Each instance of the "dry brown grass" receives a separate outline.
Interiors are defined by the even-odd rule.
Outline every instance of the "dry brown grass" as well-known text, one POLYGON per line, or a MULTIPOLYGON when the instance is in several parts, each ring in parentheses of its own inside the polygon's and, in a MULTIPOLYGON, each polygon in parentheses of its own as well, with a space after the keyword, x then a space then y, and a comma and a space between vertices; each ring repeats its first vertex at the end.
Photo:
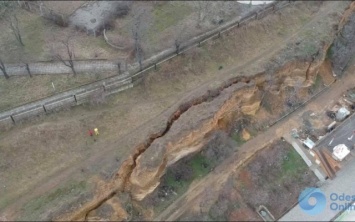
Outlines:
MULTIPOLYGON (((288 13, 299 13, 300 17, 294 18, 286 15, 274 14, 267 17, 265 19, 251 22, 248 26, 233 30, 226 36, 189 51, 184 55, 162 65, 157 73, 151 74, 158 77, 153 81, 160 81, 161 78, 170 78, 176 80, 174 87, 179 87, 180 82, 188 75, 195 74, 189 77, 199 81, 202 73, 207 73, 202 77, 205 81, 215 76, 216 72, 222 74, 226 68, 233 67, 246 62, 257 55, 266 50, 273 50, 269 46, 273 44, 278 47, 284 36, 296 31, 310 18, 309 9, 304 6, 299 8, 287 9, 285 10, 292 10, 288 13), (223 67, 223 70, 218 71, 219 67, 223 67), (277 22, 283 18, 283 22, 277 22), (279 24, 272 26, 270 24, 279 24)), ((95 74, 85 75, 80 75, 76 79, 60 76, 42 76, 33 78, 30 80, 26 77, 17 77, 6 81, 1 78, 0 83, 5 92, 2 100, 0 103, 0 110, 12 107, 47 96, 52 95, 51 82, 53 81, 59 91, 74 87, 97 79, 95 74)), ((36 15, 24 11, 23 15, 19 16, 20 23, 29 29, 35 24, 40 31, 37 38, 46 40, 39 45, 31 42, 28 45, 37 45, 43 49, 37 52, 43 60, 49 54, 50 48, 55 47, 61 39, 68 35, 70 28, 66 28, 62 29, 54 26, 47 22, 38 23, 36 15), (56 41, 48 41, 54 39, 56 41)), ((77 59, 91 59, 98 55, 105 58, 113 58, 112 56, 116 51, 108 47, 102 38, 97 38, 78 32, 73 38, 71 43, 74 47, 74 51, 77 59)), ((8 61, 16 61, 18 51, 8 54, 8 61)), ((163 94, 170 90, 163 84, 157 92, 163 94)), ((102 74, 100 78, 108 75, 102 74)), ((9 30, 3 33, 9 34, 9 30)), ((148 75, 147 79, 151 79, 148 75)))
MULTIPOLYGON (((77 107, 69 111, 47 116, 41 120, 30 123, 26 123, 0 135, 0 150, 5 154, 0 156, 0 165, 5 167, 1 172, 1 182, 9 188, 5 189, 0 188, 0 195, 9 202, 0 204, 6 206, 34 186, 40 181, 46 178, 60 174, 58 170, 68 167, 74 169, 89 158, 111 149, 116 156, 124 159, 132 147, 127 145, 136 141, 133 137, 128 138, 126 135, 160 114, 189 92, 209 82, 213 84, 228 76, 235 76, 250 66, 257 67, 268 59, 269 51, 280 45, 285 38, 295 33, 311 16, 306 6, 299 9, 295 8, 292 12, 297 14, 294 19, 286 20, 287 16, 273 15, 268 19, 273 19, 274 25, 268 28, 268 32, 263 32, 257 23, 261 25, 264 21, 256 21, 253 26, 238 30, 226 37, 201 47, 162 65, 158 70, 147 75, 147 84, 143 84, 108 98, 107 103, 100 106, 85 106, 77 107), (100 130, 100 140, 95 143, 89 140, 86 130, 97 126, 100 130), (283 35, 277 34, 280 27, 284 27, 283 35), (218 71, 219 65, 223 65, 223 69, 218 71), (261 60, 256 60, 252 57, 259 57, 261 60), (250 61, 245 67, 240 66, 250 61), (257 34, 259 38, 251 37, 257 34), (244 44, 250 40, 252 43, 244 44), (12 164, 7 164, 10 159, 12 164)), ((27 84, 27 78, 12 86, 23 87, 41 88, 41 85, 31 81, 27 84)), ((99 170, 95 170, 85 177, 93 176, 99 170)), ((93 168, 97 167, 98 162, 90 162, 93 168)), ((12 99, 3 93, 5 100, 12 99)), ((23 100, 17 95, 18 102, 23 100)), ((62 180, 68 180, 72 176, 69 176, 62 180)), ((44 85, 50 83, 48 79, 44 85)), ((247 74, 254 74, 252 71, 247 74)))
POLYGON ((5 110, 14 107, 36 100, 50 96, 66 90, 110 76, 117 74, 112 72, 96 74, 98 73, 77 74, 76 78, 73 74, 67 75, 36 75, 31 78, 28 76, 14 76, 8 79, 1 77, 0 80, 0 92, 2 95, 0 102, 0 110, 5 110), (55 87, 55 91, 52 86, 52 81, 55 87))

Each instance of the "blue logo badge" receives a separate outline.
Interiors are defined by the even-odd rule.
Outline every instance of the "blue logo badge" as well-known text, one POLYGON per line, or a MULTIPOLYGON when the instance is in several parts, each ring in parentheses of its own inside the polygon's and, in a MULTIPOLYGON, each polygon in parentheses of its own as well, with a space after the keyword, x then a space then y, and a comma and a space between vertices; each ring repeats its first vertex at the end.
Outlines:
POLYGON ((318 188, 310 187, 311 188, 307 188, 301 192, 298 199, 300 208, 305 212, 310 215, 316 215, 320 213, 325 209, 326 205, 326 198, 323 192, 318 188))

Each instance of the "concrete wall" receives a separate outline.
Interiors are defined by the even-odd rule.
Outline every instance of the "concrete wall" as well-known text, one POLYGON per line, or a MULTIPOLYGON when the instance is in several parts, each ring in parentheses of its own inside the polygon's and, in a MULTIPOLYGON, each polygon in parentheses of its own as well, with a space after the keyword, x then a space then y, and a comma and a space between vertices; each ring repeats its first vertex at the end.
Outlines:
MULTIPOLYGON (((148 59, 143 62, 143 69, 141 72, 138 63, 128 66, 128 70, 123 74, 105 79, 65 92, 37 101, 0 113, 0 129, 7 128, 12 125, 35 116, 42 115, 53 112, 68 107, 82 104, 90 100, 93 95, 103 93, 104 95, 108 95, 119 92, 132 87, 139 82, 146 71, 153 69, 158 65, 173 58, 177 55, 175 47, 171 47, 148 59)), ((267 5, 264 9, 250 12, 248 15, 241 19, 232 21, 221 26, 213 30, 191 39, 180 46, 180 53, 197 46, 208 40, 218 37, 223 33, 247 23, 249 21, 263 17, 268 13, 272 13, 289 4, 289 2, 277 2, 267 5)), ((114 65, 107 64, 108 70, 114 65)))
MULTIPOLYGON (((83 61, 74 61, 74 67, 77 73, 85 73, 112 71, 118 71, 118 64, 121 64, 121 71, 125 71, 125 64, 123 60, 118 61, 96 60, 85 60, 83 61)), ((72 72, 71 68, 66 66, 60 61, 54 62, 40 62, 32 63, 28 64, 32 75, 67 74, 71 74, 72 72)), ((11 76, 16 75, 29 75, 27 70, 25 64, 7 64, 5 65, 7 73, 11 76)), ((0 76, 4 73, 0 72, 0 76)))
MULTIPOLYGON (((185 42, 181 43, 180 47, 179 54, 192 48, 200 45, 207 41, 212 39, 217 38, 222 34, 234 28, 244 25, 253 20, 262 18, 269 14, 276 12, 281 9, 287 6, 294 1, 281 1, 268 4, 261 9, 257 9, 250 11, 247 15, 242 18, 232 20, 220 26, 213 30, 208 31, 185 42)), ((151 69, 155 66, 167 61, 177 56, 175 45, 143 61, 143 67, 140 71, 139 63, 135 63, 128 66, 127 71, 133 75, 136 75, 136 73, 145 70, 151 69)))
POLYGON ((82 104, 89 101, 92 97, 92 96, 103 93, 105 96, 133 87, 132 80, 127 73, 115 77, 102 80, 94 83, 88 84, 78 89, 76 89, 65 92, 37 101, 0 113, 0 129, 2 130, 7 129, 13 125, 34 117, 41 115, 49 114, 63 109, 82 104))
POLYGON ((74 96, 75 95, 71 95, 67 97, 65 96, 59 100, 51 102, 48 102, 50 103, 44 105, 46 112, 49 113, 58 111, 62 109, 68 108, 76 105, 76 100, 74 96))

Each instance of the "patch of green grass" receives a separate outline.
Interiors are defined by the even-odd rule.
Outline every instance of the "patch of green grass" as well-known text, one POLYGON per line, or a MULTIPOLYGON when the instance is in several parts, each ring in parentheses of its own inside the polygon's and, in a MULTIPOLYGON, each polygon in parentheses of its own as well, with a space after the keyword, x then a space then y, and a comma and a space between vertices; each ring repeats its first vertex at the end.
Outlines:
POLYGON ((322 78, 320 75, 317 75, 314 82, 311 87, 310 89, 312 93, 313 92, 314 92, 320 89, 321 88, 323 83, 322 78))
MULTIPOLYGON (((156 42, 159 38, 160 33, 169 28, 174 26, 188 16, 193 12, 192 8, 186 3, 180 2, 176 2, 170 3, 171 2, 167 3, 155 6, 155 7, 152 12, 153 18, 152 26, 149 29, 147 33, 147 37, 149 41, 158 43, 160 42, 156 42)), ((183 29, 181 34, 183 35, 183 29)))
POLYGON ((238 146, 239 146, 245 143, 246 141, 242 138, 241 131, 241 130, 237 132, 234 132, 231 134, 231 138, 235 141, 237 142, 238 146))
POLYGON ((184 187, 185 187, 186 183, 185 182, 187 181, 180 180, 176 180, 174 176, 173 171, 172 173, 169 169, 168 172, 166 174, 166 184, 170 187, 174 188, 174 190, 178 191, 180 189, 184 187))
POLYGON ((315 81, 313 85, 317 88, 320 86, 321 86, 322 81, 322 77, 319 75, 317 75, 315 81))
POLYGON ((43 18, 41 17, 29 17, 32 19, 27 20, 23 20, 21 21, 23 25, 22 31, 23 33, 23 39, 25 46, 24 45, 25 53, 26 53, 36 58, 41 56, 43 52, 43 47, 44 41, 43 34, 45 27, 45 22, 43 18))
POLYGON ((88 187, 85 181, 81 181, 79 182, 77 181, 73 182, 73 181, 64 186, 30 201, 23 208, 24 212, 21 219, 30 220, 39 220, 41 214, 45 212, 50 206, 54 206, 64 201, 69 197, 78 197, 83 191, 87 190, 88 187))
POLYGON ((205 157, 199 153, 198 153, 191 158, 187 164, 184 164, 180 167, 185 167, 190 169, 191 171, 192 169, 192 176, 188 179, 176 179, 175 174, 171 169, 168 169, 165 175, 165 182, 166 186, 168 186, 172 188, 177 195, 172 195, 167 199, 163 202, 159 202, 155 207, 155 212, 160 212, 173 202, 177 197, 186 192, 189 186, 195 179, 200 178, 208 174, 210 171, 213 164, 205 157))
POLYGON ((184 3, 177 3, 177 2, 173 4, 169 3, 168 3, 156 6, 153 11, 154 20, 154 24, 152 30, 161 32, 170 27, 176 24, 181 20, 192 13, 192 8, 186 4, 184 3))
POLYGON ((195 178, 205 176, 209 172, 211 167, 211 163, 208 160, 208 159, 203 156, 199 153, 200 154, 197 154, 191 159, 190 164, 191 168, 192 168, 194 175, 195 178))
POLYGON ((168 171, 166 175, 167 176, 167 180, 166 181, 168 186, 172 187, 178 190, 188 185, 195 179, 199 177, 203 177, 203 176, 207 175, 211 168, 212 163, 208 161, 208 159, 200 154, 200 152, 193 157, 189 160, 189 162, 186 167, 188 167, 193 171, 193 175, 190 180, 176 180, 174 176, 174 173, 169 170, 168 171))
POLYGON ((326 55, 326 59, 331 59, 332 58, 334 53, 333 50, 333 42, 328 49, 326 55))
POLYGON ((317 47, 316 45, 311 42, 306 42, 303 47, 303 52, 305 53, 305 57, 306 56, 312 55, 316 53, 318 48, 317 47))
POLYGON ((305 171, 307 170, 307 166, 304 162, 300 155, 299 155, 295 149, 291 149, 287 154, 283 160, 281 167, 282 169, 282 175, 281 173, 280 177, 296 177, 301 174, 305 171))

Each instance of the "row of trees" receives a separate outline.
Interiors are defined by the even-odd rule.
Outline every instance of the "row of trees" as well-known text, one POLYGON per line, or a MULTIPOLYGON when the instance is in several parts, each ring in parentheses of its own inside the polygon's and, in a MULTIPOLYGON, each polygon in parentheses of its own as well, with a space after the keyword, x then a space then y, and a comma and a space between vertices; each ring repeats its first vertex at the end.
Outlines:
MULTIPOLYGON (((142 47, 146 33, 148 24, 147 25, 145 19, 144 21, 146 10, 141 10, 133 17, 132 35, 134 42, 134 46, 133 48, 135 57, 135 61, 139 64, 140 70, 142 70, 142 63, 144 55, 142 47)), ((207 16, 215 16, 218 9, 214 9, 215 6, 213 2, 209 1, 193 1, 192 4, 195 9, 196 15, 196 24, 197 28, 201 28, 202 24, 206 21, 207 16)), ((179 54, 181 48, 181 44, 186 40, 187 24, 175 27, 175 31, 176 31, 174 39, 174 43, 176 54, 179 54)), ((173 4, 168 1, 166 2, 154 1, 153 3, 154 5, 173 4)))
MULTIPOLYGON (((17 9, 20 5, 18 2, 12 1, 0 1, 0 19, 6 22, 7 26, 11 29, 13 36, 18 43, 18 47, 22 48, 18 61, 24 64, 29 75, 32 76, 29 64, 29 60, 24 52, 25 51, 26 43, 23 39, 23 31, 20 26, 19 21, 16 15, 17 9)), ((144 18, 146 11, 143 9, 134 16, 134 21, 132 27, 132 35, 134 43, 133 49, 136 62, 138 62, 140 68, 142 71, 144 56, 142 45, 147 29, 149 25, 145 23, 144 18)), ((72 37, 68 36, 65 40, 59 41, 64 49, 65 47, 65 55, 57 53, 58 50, 52 50, 52 57, 71 69, 73 74, 76 75, 75 65, 74 60, 75 56, 72 45, 70 43, 72 37)), ((211 11, 212 2, 208 1, 196 1, 194 3, 197 10, 198 21, 197 23, 198 27, 204 21, 206 17, 211 11)), ((177 54, 179 53, 181 44, 183 41, 183 36, 187 26, 177 27, 177 33, 174 42, 177 54)), ((9 78, 2 56, 5 52, 0 53, 0 69, 6 78, 9 78)))
MULTIPOLYGON (((6 26, 11 30, 13 38, 15 38, 18 45, 14 47, 19 48, 19 53, 18 59, 20 63, 24 64, 25 67, 31 78, 32 75, 29 64, 29 59, 25 51, 26 43, 23 39, 23 31, 20 26, 19 21, 16 14, 20 5, 18 2, 10 1, 0 1, 0 20, 6 23, 6 26)), ((74 62, 74 53, 73 48, 70 43, 72 36, 68 36, 64 41, 60 41, 61 45, 65 48, 65 52, 66 56, 63 56, 56 52, 58 50, 52 50, 53 54, 52 53, 53 58, 63 63, 63 64, 71 69, 74 75, 77 74, 75 69, 74 62)), ((6 53, 5 47, 0 47, 0 69, 7 80, 9 75, 6 68, 3 57, 6 53)))
MULTIPOLYGON (((11 30, 14 36, 17 40, 21 46, 25 46, 22 39, 21 33, 19 27, 19 23, 15 13, 14 12, 16 8, 16 3, 11 1, 0 1, 0 19, 6 21, 6 22, 8 26, 11 30)), ((6 68, 3 61, 1 57, 1 54, 3 54, 3 52, 1 52, 0 57, 0 69, 3 73, 6 79, 10 78, 6 71, 6 68)))

